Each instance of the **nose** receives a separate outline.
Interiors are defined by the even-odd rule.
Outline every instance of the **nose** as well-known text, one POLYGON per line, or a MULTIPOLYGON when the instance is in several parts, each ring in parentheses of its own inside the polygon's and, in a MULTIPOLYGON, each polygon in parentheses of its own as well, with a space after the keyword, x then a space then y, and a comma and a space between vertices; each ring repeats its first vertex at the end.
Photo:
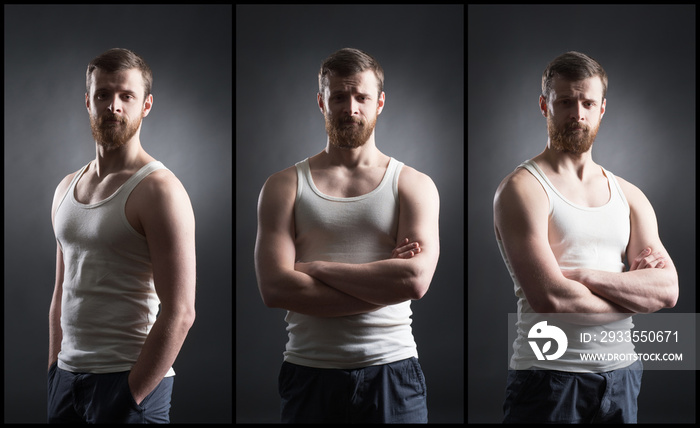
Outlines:
POLYGON ((585 113, 584 115, 585 108, 582 103, 577 102, 574 108, 572 108, 571 113, 571 118, 576 120, 577 122, 583 120, 585 117, 585 113))
POLYGON ((359 112, 358 108, 359 104, 355 99, 354 97, 348 97, 348 101, 344 104, 343 108, 343 112, 348 114, 348 116, 352 116, 356 113, 360 113, 359 112))
POLYGON ((122 104, 121 100, 118 95, 115 94, 112 99, 110 104, 108 108, 113 114, 118 112, 119 113, 123 112, 122 111, 122 104))

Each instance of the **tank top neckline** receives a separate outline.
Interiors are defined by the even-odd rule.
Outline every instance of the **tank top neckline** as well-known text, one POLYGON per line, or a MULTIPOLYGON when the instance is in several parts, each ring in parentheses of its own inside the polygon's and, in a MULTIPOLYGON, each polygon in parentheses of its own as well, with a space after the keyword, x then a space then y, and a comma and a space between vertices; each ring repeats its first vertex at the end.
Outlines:
POLYGON ((361 200, 369 197, 381 191, 388 181, 392 179, 393 173, 398 161, 397 161, 391 156, 381 181, 374 189, 367 193, 361 195, 350 197, 341 197, 328 195, 319 190, 316 186, 311 173, 309 158, 307 158, 302 162, 304 165, 304 173, 310 188, 320 197, 331 201, 350 202, 361 200))
POLYGON ((78 207, 88 209, 98 207, 107 203, 118 196, 121 190, 138 178, 143 171, 155 166, 160 166, 161 162, 157 160, 155 160, 146 164, 133 174, 110 195, 103 199, 91 204, 82 203, 76 199, 75 194, 78 182, 82 177, 87 169, 92 163, 92 161, 87 164, 79 171, 74 179, 74 181, 71 185, 69 190, 71 202, 78 207))
POLYGON ((554 193, 566 203, 575 208, 586 211, 596 211, 604 209, 613 203, 614 200, 613 185, 611 178, 611 174, 601 166, 599 165, 606 179, 609 195, 607 202, 600 206, 590 207, 577 204, 568 199, 557 189, 537 163, 531 159, 524 162, 524 164, 533 166, 546 184, 551 188, 554 193))

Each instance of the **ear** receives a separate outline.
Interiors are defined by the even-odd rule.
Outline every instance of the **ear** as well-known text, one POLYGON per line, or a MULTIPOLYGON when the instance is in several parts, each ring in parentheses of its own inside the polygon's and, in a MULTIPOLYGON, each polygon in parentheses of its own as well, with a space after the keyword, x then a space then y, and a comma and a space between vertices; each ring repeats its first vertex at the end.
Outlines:
POLYGON ((321 113, 325 115, 325 108, 323 96, 321 93, 317 93, 317 103, 321 113))
POLYGON ((600 116, 601 120, 606 110, 606 99, 603 99, 603 101, 601 107, 601 118, 600 116))
POLYGON ((85 96, 85 102, 86 108, 89 114, 90 110, 90 104, 89 95, 86 91, 85 96))
POLYGON ((385 102, 385 92, 381 92, 381 93, 378 99, 377 108, 377 115, 379 115, 383 109, 385 102))
POLYGON ((149 114, 153 104, 153 98, 152 94, 149 94, 144 103, 144 106, 142 116, 144 118, 149 114))
POLYGON ((547 104, 546 100, 543 95, 540 95, 539 100, 539 104, 541 112, 544 117, 547 117, 548 112, 547 108, 547 104))

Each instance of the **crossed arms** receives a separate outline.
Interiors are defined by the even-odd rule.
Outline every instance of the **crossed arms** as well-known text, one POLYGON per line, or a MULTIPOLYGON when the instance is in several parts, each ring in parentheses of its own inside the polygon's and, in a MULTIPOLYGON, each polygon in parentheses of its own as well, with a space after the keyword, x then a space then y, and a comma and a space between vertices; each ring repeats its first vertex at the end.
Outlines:
POLYGON ((434 273, 439 255, 438 221, 439 199, 436 187, 427 176, 407 167, 403 168, 399 178, 400 209, 397 246, 387 259, 369 263, 355 264, 316 261, 307 263, 296 263, 294 216, 293 210, 296 192, 296 170, 292 167, 271 176, 263 186, 258 203, 258 230, 255 249, 255 265, 260 293, 266 306, 321 317, 336 317, 371 312, 385 306, 413 299, 419 299, 427 292, 434 273))
POLYGON ((502 241, 507 257, 531 307, 538 313, 648 313, 675 306, 678 296, 678 278, 674 264, 660 241, 656 219, 652 206, 639 188, 617 177, 630 206, 630 238, 626 253, 631 268, 625 272, 607 272, 589 269, 561 270, 547 241, 548 217, 548 199, 541 186, 526 170, 519 169, 504 180, 496 193, 494 201, 494 220, 497 239, 502 241))

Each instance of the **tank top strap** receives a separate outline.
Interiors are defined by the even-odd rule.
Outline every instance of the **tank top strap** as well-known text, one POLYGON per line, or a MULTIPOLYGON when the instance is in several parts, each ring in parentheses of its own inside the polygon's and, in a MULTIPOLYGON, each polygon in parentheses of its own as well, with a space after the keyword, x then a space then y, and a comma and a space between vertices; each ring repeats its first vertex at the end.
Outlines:
POLYGON ((157 170, 162 169, 168 169, 159 161, 152 161, 144 166, 140 169, 127 180, 122 186, 119 192, 127 195, 128 196, 135 187, 146 177, 151 173, 157 170))
POLYGON ((539 181, 546 193, 548 198, 549 204, 549 213, 551 214, 553 211, 553 197, 555 196, 556 190, 545 174, 533 160, 527 160, 518 166, 518 168, 524 168, 529 172, 539 181))

